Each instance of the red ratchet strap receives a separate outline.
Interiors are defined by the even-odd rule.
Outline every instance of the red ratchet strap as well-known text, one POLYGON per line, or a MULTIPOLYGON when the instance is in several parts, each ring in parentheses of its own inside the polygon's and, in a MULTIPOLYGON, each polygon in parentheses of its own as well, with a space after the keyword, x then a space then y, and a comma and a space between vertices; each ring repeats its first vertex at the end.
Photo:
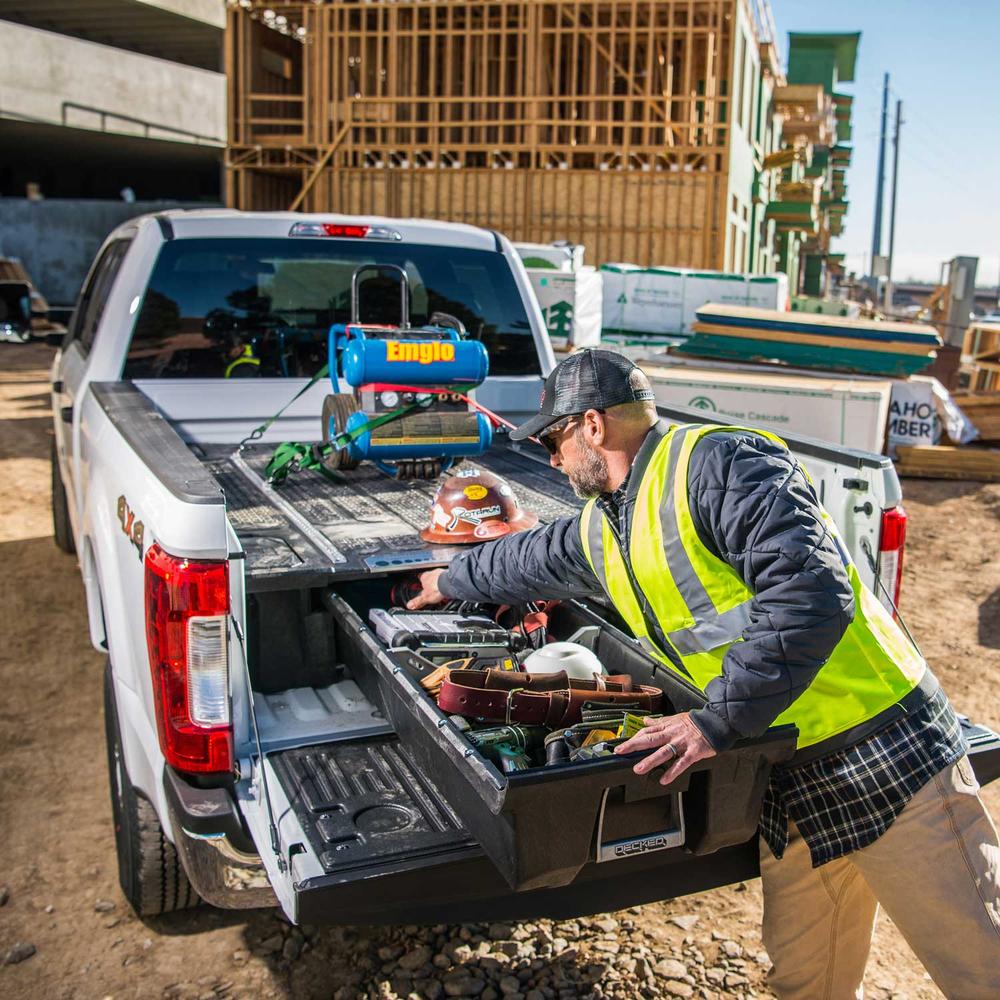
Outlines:
POLYGON ((505 426, 509 429, 515 429, 516 425, 508 421, 469 397, 467 394, 443 388, 419 387, 396 384, 370 383, 360 387, 359 391, 370 390, 376 392, 392 390, 393 391, 412 392, 416 394, 453 395, 467 403, 476 410, 483 413, 496 426, 505 426))

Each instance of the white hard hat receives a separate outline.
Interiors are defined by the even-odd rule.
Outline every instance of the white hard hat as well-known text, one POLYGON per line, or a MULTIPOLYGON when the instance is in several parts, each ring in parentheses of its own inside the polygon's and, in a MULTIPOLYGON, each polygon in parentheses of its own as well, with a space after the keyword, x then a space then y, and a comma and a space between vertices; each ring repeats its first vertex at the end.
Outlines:
POLYGON ((592 651, 579 643, 563 641, 549 643, 534 651, 524 660, 523 669, 529 673, 549 673, 565 671, 569 678, 590 680, 596 674, 603 674, 604 670, 600 661, 592 651))

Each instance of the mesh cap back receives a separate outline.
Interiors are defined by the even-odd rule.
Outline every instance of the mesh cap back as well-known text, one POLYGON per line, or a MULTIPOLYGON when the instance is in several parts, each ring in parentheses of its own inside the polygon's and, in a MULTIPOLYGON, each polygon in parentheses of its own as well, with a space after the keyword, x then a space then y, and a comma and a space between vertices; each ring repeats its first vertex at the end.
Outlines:
POLYGON ((514 441, 536 435, 559 419, 591 409, 603 410, 629 402, 653 401, 655 397, 640 369, 623 355, 603 349, 589 349, 572 354, 553 369, 545 381, 540 402, 540 412, 510 434, 514 441))

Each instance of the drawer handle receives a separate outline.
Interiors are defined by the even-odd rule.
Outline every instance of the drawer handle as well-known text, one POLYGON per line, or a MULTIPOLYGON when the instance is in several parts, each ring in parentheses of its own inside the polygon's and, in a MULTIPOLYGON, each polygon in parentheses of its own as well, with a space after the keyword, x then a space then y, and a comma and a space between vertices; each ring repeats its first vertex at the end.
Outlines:
POLYGON ((597 863, 617 860, 642 854, 679 847, 685 843, 686 835, 683 810, 682 793, 677 793, 676 798, 677 826, 662 831, 646 834, 636 837, 603 842, 603 828, 605 811, 609 789, 605 789, 602 799, 597 830, 596 859, 597 863))

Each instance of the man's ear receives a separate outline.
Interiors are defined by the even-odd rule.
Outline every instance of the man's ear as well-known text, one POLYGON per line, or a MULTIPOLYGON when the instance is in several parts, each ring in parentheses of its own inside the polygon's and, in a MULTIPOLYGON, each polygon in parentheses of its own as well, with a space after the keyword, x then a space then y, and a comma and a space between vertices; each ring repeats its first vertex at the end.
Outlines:
POLYGON ((605 415, 595 409, 590 409, 584 412, 583 421, 583 430, 585 438, 592 447, 600 447, 604 445, 607 435, 607 424, 605 415))

